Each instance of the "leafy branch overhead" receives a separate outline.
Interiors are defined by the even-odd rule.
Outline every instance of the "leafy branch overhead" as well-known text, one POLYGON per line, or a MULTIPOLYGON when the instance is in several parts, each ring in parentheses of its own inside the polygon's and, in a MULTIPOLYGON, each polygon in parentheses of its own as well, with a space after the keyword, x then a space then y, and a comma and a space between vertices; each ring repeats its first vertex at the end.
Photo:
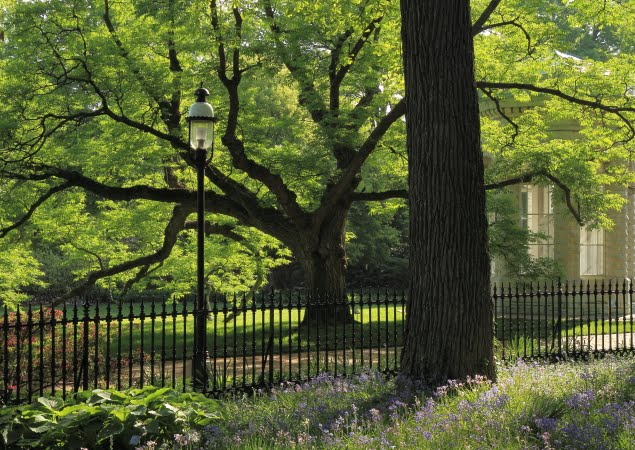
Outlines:
MULTIPOLYGON (((213 285, 246 289, 260 283, 263 271, 288 261, 292 253, 307 274, 306 284, 332 290, 346 270, 345 220, 353 202, 407 199, 405 162, 394 153, 404 154, 407 101, 404 97, 398 4, 387 0, 318 2, 265 0, 255 2, 107 0, 85 2, 53 0, 49 2, 9 2, 1 20, 0 119, 0 236, 8 243, 28 241, 29 251, 43 263, 45 250, 72 275, 66 296, 77 294, 95 283, 127 290, 144 283, 181 293, 193 268, 176 262, 189 260, 195 191, 193 154, 188 144, 185 116, 192 99, 190 92, 203 80, 219 119, 213 159, 206 169, 208 237, 210 265, 234 264, 221 278, 209 278, 213 285), (326 266, 334 267, 328 281, 318 276, 326 266), (99 255, 101 266, 77 246, 99 255), (258 247, 268 249, 262 258, 256 255, 258 247)), ((537 179, 559 186, 575 219, 581 223, 615 205, 590 195, 599 184, 631 184, 631 172, 618 170, 630 156, 634 131, 631 98, 633 40, 621 27, 632 28, 633 6, 612 1, 603 9, 588 1, 568 8, 553 0, 537 2, 472 1, 477 60, 475 88, 497 106, 498 118, 483 118, 483 145, 497 160, 487 175, 487 189, 537 179), (548 138, 549 125, 574 117, 584 127, 573 144, 548 138), (533 105, 528 114, 514 115, 506 109, 511 100, 533 105), (595 47, 584 33, 576 35, 574 22, 596 31, 595 47), (594 56, 579 60, 560 55, 576 54, 578 44, 594 56), (614 167, 599 174, 598 165, 614 167)))

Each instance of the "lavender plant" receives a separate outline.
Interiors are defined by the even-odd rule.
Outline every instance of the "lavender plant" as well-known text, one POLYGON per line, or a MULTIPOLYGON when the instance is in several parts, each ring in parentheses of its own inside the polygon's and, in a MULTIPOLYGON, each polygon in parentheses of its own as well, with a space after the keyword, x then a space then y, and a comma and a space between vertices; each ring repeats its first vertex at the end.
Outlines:
POLYGON ((499 381, 495 384, 481 377, 460 381, 451 381, 433 391, 396 379, 387 379, 372 370, 351 378, 334 378, 324 374, 307 384, 282 386, 271 395, 262 395, 223 403, 223 419, 212 433, 203 433, 207 448, 327 448, 367 449, 413 448, 422 449, 487 448, 550 449, 566 448, 611 449, 635 449, 635 365, 631 360, 607 358, 599 361, 549 365, 541 363, 519 363, 500 369, 499 381))

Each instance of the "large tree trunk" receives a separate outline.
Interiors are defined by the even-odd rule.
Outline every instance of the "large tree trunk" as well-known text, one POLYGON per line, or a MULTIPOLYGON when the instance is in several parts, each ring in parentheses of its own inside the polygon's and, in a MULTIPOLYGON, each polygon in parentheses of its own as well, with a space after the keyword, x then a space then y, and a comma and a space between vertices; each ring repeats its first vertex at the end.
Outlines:
POLYGON ((349 323, 354 321, 345 297, 345 284, 346 258, 344 237, 345 233, 345 225, 348 208, 340 207, 321 225, 318 232, 312 231, 302 240, 303 244, 296 254, 300 255, 300 259, 304 272, 304 278, 309 297, 303 324, 320 326, 349 323))
POLYGON ((437 382, 481 374, 494 378, 496 373, 493 358, 493 318, 489 287, 490 264, 487 249, 487 225, 477 97, 473 70, 474 59, 469 6, 467 0, 401 0, 402 25, 407 107, 407 141, 409 153, 410 231, 410 294, 407 306, 407 318, 401 370, 407 376, 437 382))

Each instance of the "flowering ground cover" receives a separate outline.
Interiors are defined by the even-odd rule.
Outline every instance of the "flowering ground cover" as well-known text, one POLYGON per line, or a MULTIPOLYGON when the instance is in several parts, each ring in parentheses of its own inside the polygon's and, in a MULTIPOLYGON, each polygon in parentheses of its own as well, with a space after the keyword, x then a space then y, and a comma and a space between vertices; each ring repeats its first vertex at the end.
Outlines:
MULTIPOLYGON (((519 362, 499 369, 499 381, 494 384, 479 377, 461 382, 453 381, 433 390, 371 371, 350 378, 335 378, 325 373, 304 385, 282 385, 271 394, 259 393, 253 396, 210 403, 212 420, 203 426, 183 420, 181 429, 171 439, 135 435, 126 448, 144 449, 177 448, 257 449, 266 448, 426 449, 487 448, 524 449, 635 449, 635 361, 631 358, 607 358, 596 361, 552 364, 519 362)), ((109 448, 109 442, 103 442, 103 448, 109 448)), ((34 432, 29 436, 33 445, 34 432)))
POLYGON ((387 379, 372 371, 350 379, 337 379, 324 375, 302 386, 289 386, 271 395, 223 403, 222 421, 205 436, 211 448, 309 448, 386 449, 395 448, 418 449, 494 448, 545 449, 558 448, 581 449, 635 449, 635 360, 606 358, 598 361, 549 365, 519 362, 514 366, 499 368, 499 382, 494 384, 482 378, 470 379, 463 383, 452 382, 431 392, 396 379, 387 379))

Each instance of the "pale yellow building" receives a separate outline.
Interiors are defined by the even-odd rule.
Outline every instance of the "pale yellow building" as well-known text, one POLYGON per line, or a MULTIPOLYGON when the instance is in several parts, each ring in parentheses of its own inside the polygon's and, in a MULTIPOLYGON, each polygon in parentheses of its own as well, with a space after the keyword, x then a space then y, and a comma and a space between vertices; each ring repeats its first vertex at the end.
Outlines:
MULTIPOLYGON (((606 186, 603 188, 619 194, 626 199, 625 205, 620 211, 612 213, 610 217, 615 224, 612 230, 590 229, 579 226, 565 205, 554 202, 551 190, 558 187, 527 185, 518 185, 510 188, 517 201, 519 224, 524 228, 547 235, 549 239, 530 245, 529 253, 534 257, 552 257, 563 266, 563 280, 620 280, 631 279, 635 273, 635 193, 632 188, 606 186)), ((549 135, 562 139, 572 138, 581 129, 575 121, 561 121, 550 126, 549 135)), ((505 114, 513 118, 540 102, 540 99, 525 103, 510 100, 500 102, 500 106, 505 114)), ((496 258, 493 262, 492 282, 510 281, 506 275, 504 258, 496 258)), ((488 117, 500 119, 495 103, 484 100, 481 104, 481 114, 488 117)))

